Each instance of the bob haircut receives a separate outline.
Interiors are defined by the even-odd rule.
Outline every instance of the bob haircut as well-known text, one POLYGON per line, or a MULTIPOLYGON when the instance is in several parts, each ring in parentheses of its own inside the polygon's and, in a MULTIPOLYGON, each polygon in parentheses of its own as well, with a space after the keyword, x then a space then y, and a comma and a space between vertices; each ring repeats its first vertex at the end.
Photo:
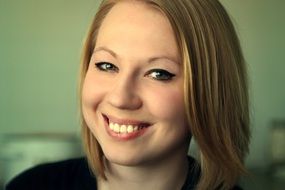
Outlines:
MULTIPOLYGON (((248 151, 249 140, 250 138, 247 75, 245 61, 241 50, 239 41, 233 25, 227 13, 224 8, 218 0, 127 0, 129 1, 139 1, 155 8, 166 16, 170 22, 174 31, 181 57, 184 74, 184 86, 185 108, 189 125, 189 129, 193 138, 196 142, 199 148, 200 178, 196 189, 229 189, 234 186, 240 176, 247 173, 244 164, 244 158, 248 151)), ((92 53, 96 44, 96 40, 100 26, 105 17, 115 4, 125 0, 103 0, 93 21, 86 39, 83 51, 81 63, 80 94, 81 95, 82 87, 92 53)), ((94 174, 106 179, 104 172, 103 155, 102 149, 84 121, 81 110, 83 144, 85 149, 89 165, 94 174)))

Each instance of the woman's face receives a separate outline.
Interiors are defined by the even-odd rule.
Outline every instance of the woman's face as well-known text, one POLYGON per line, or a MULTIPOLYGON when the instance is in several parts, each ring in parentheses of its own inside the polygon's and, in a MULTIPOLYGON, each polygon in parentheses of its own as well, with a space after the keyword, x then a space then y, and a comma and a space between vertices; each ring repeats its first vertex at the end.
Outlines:
POLYGON ((98 141, 107 159, 112 163, 131 166, 157 162, 174 154, 180 154, 185 156, 188 146, 189 135, 184 108, 183 77, 183 71, 179 53, 174 34, 170 24, 166 17, 160 12, 140 2, 125 1, 115 5, 108 14, 101 25, 94 50, 84 82, 82 94, 82 106, 84 118, 88 126, 98 141))

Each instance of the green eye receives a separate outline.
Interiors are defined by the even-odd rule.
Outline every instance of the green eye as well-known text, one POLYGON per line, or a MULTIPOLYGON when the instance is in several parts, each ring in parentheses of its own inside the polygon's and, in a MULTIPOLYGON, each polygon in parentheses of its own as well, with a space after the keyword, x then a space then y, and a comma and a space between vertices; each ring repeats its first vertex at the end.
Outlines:
POLYGON ((153 69, 149 71, 148 71, 146 75, 147 76, 152 78, 156 80, 163 81, 168 81, 172 79, 174 76, 175 78, 175 74, 174 74, 162 69, 153 69))
POLYGON ((110 63, 106 62, 98 62, 100 63, 96 63, 95 65, 98 70, 108 72, 118 72, 119 68, 114 65, 110 63))

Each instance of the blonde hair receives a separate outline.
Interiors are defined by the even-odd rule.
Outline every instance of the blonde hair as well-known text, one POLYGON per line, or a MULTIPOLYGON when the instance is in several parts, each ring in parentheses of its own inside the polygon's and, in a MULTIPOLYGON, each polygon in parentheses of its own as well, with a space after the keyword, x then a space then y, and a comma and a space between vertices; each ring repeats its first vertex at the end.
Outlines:
MULTIPOLYGON (((181 54, 184 70, 185 81, 184 83, 186 112, 189 124, 189 129, 199 148, 200 155, 199 160, 201 168, 200 179, 197 185, 197 189, 231 189, 235 184, 239 176, 246 173, 243 161, 245 156, 248 152, 248 146, 250 137, 247 77, 245 62, 240 46, 238 38, 233 25, 227 13, 218 0, 137 0, 151 5, 164 13, 169 20, 175 33, 178 46, 181 54)), ((81 71, 80 94, 84 79, 92 53, 96 43, 97 34, 102 22, 107 14, 115 4, 123 0, 103 0, 90 28, 83 51, 81 66, 81 71)), ((87 157, 90 167, 95 174, 104 177, 103 151, 82 117, 82 134, 87 157)))

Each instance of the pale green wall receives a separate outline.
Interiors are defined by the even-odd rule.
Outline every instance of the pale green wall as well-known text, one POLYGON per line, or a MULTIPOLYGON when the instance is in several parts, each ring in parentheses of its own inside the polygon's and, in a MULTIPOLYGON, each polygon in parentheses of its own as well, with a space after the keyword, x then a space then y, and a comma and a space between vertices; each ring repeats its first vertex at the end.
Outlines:
MULTIPOLYGON (((79 130, 76 89, 81 45, 89 23, 98 5, 98 0, 86 0, 82 1, 72 0, 24 0, 18 1, 0 0, 0 103, 0 127, 1 133, 42 132, 50 132, 54 131, 65 132, 74 132, 79 130)), ((250 155, 247 163, 252 166, 263 166, 268 164, 268 142, 268 127, 272 118, 285 118, 285 91, 284 87, 285 55, 285 20, 285 5, 283 0, 249 0, 245 1, 239 0, 222 0, 221 2, 228 8, 237 26, 246 58, 249 65, 249 72, 251 79, 252 120, 253 136, 250 155)))
POLYGON ((79 126, 77 106, 77 82, 81 48, 84 36, 91 19, 94 15, 99 2, 98 0, 32 0, 22 0, 18 1, 4 0, 0 0, 0 72, 0 84, 1 108, 0 121, 1 133, 19 132, 49 132, 54 130, 63 132, 70 131, 78 131, 79 126))
POLYGON ((249 73, 251 82, 252 120, 252 141, 250 153, 248 160, 248 165, 255 166, 267 166, 270 160, 269 151, 270 146, 269 129, 272 119, 279 118, 285 120, 285 32, 285 0, 280 0, 220 0, 227 8, 235 21, 241 39, 242 45, 249 68, 249 73))

